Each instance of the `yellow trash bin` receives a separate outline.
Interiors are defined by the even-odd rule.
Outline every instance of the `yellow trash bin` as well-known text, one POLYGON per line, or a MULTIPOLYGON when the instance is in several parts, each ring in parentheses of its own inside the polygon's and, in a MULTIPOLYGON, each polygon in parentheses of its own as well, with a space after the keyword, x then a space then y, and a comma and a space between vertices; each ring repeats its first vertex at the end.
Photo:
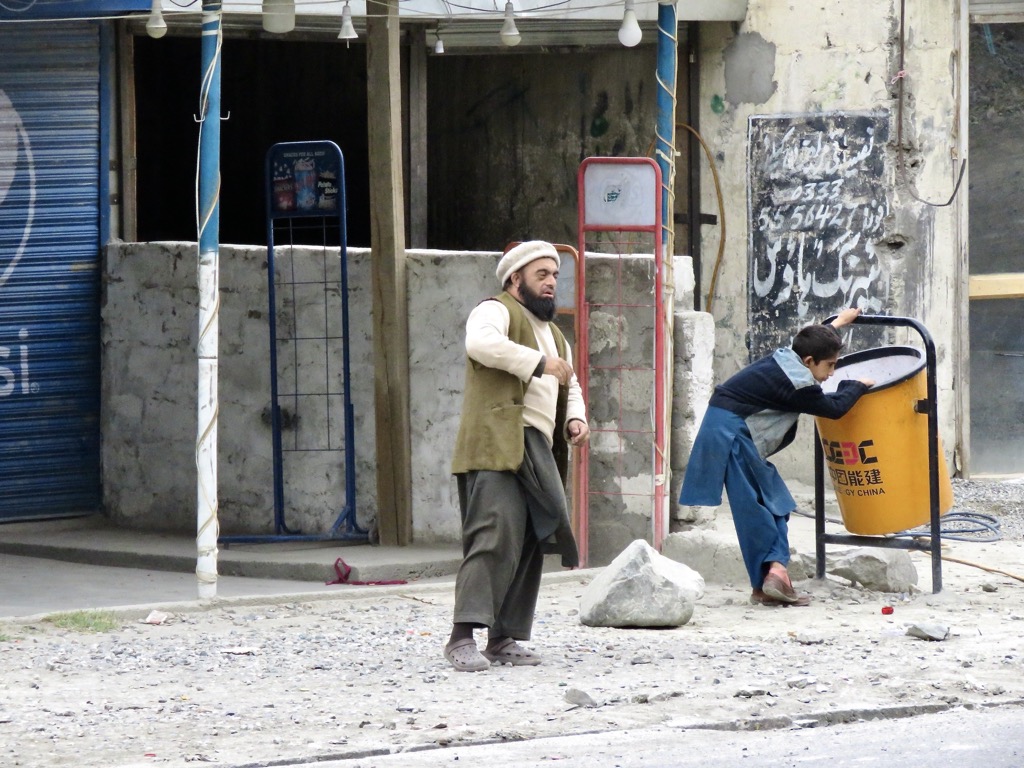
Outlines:
MULTIPOLYGON (((835 391, 842 380, 868 378, 876 383, 845 416, 836 420, 819 417, 815 419, 824 455, 826 469, 832 481, 846 529, 852 533, 869 535, 895 533, 930 523, 930 514, 928 415, 914 411, 916 403, 927 398, 926 363, 922 352, 914 347, 893 346, 854 352, 839 359, 835 375, 822 385, 825 392, 835 391)), ((940 515, 947 513, 953 504, 951 483, 939 440, 938 453, 940 515)))

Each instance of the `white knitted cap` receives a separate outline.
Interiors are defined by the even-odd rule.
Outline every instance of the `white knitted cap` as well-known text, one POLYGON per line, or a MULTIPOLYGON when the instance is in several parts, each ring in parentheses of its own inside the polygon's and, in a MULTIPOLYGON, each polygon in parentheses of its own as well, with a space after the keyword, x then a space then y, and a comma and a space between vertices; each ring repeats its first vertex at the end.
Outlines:
POLYGON ((510 275, 539 258, 551 258, 555 260, 556 265, 560 265, 560 259, 557 249, 549 242, 538 240, 522 242, 511 249, 501 258, 496 271, 496 275, 503 287, 510 275))

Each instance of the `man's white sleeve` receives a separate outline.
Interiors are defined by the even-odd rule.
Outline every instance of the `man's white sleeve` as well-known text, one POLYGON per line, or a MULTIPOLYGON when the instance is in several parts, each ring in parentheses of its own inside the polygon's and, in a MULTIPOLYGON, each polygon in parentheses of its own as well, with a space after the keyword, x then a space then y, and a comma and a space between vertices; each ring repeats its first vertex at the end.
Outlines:
MULTIPOLYGON (((585 401, 577 377, 574 373, 570 381, 568 395, 566 417, 566 426, 570 420, 577 419, 587 423, 585 401)), ((573 362, 571 349, 567 348, 566 353, 567 360, 572 366, 573 362)))
POLYGON ((544 355, 538 350, 515 343, 508 338, 510 318, 507 308, 499 301, 488 300, 480 303, 473 309, 466 323, 466 352, 470 358, 487 367, 494 368, 508 372, 523 381, 529 381, 544 355))

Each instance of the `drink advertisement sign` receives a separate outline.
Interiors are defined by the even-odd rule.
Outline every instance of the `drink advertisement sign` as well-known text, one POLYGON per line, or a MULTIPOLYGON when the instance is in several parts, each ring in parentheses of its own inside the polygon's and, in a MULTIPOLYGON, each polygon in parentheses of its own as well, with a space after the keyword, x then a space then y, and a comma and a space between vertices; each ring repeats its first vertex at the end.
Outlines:
POLYGON ((309 216, 337 216, 341 211, 343 196, 341 192, 343 181, 342 156, 337 144, 327 141, 293 142, 275 144, 269 151, 267 157, 268 215, 273 218, 283 218, 309 216))

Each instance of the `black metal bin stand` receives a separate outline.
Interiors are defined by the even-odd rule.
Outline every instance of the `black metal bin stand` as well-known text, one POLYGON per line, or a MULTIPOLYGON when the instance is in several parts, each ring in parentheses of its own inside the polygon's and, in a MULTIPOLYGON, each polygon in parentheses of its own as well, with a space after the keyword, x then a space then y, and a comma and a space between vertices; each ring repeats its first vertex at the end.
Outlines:
MULTIPOLYGON (((927 428, 930 511, 930 533, 928 542, 921 541, 925 537, 905 538, 848 534, 829 534, 825 532, 824 475, 824 455, 819 434, 816 426, 814 445, 816 546, 816 579, 825 578, 825 544, 834 544, 930 551, 931 557, 933 594, 942 591, 940 510, 938 461, 939 455, 935 345, 927 329, 918 321, 912 318, 862 315, 855 319, 854 324, 910 327, 917 331, 924 341, 926 361, 926 399, 916 402, 915 412, 927 414, 927 428)), ((824 322, 830 324, 835 315, 824 322)))

